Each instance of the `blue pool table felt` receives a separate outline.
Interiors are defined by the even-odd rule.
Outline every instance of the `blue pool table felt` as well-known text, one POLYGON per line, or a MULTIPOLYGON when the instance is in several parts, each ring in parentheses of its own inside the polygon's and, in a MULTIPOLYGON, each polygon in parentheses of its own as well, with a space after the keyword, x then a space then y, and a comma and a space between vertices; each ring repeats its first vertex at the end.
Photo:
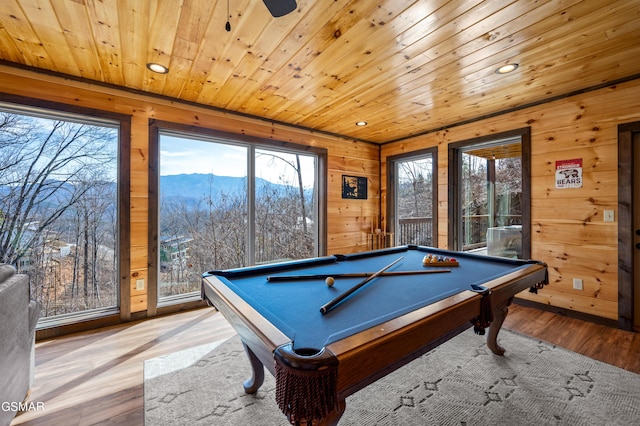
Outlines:
POLYGON ((318 350, 331 343, 466 290, 472 290, 472 285, 479 286, 501 276, 527 266, 526 262, 484 257, 419 247, 385 251, 381 254, 324 262, 320 264, 291 262, 291 266, 274 270, 269 267, 255 269, 255 274, 227 278, 219 276, 222 281, 294 342, 294 350, 311 349, 318 350), (399 258, 404 258, 387 271, 413 271, 436 268, 423 266, 422 260, 429 252, 436 255, 455 256, 460 266, 444 268, 451 272, 403 276, 382 276, 375 278, 350 296, 326 314, 320 313, 320 307, 359 283, 364 278, 336 278, 333 287, 327 286, 324 279, 277 282, 268 282, 266 277, 277 275, 334 274, 362 272, 373 273, 399 258))

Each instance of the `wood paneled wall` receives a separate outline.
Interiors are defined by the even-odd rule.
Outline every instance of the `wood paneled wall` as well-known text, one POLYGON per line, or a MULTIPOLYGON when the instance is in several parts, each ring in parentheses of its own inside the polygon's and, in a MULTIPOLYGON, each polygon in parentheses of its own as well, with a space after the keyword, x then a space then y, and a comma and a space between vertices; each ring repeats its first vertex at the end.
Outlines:
MULTIPOLYGON (((386 174, 386 157, 434 146, 438 146, 438 246, 447 248, 448 199, 447 176, 448 159, 447 144, 477 137, 530 126, 532 139, 531 178, 532 258, 546 262, 549 268, 550 284, 537 294, 524 292, 519 297, 533 301, 614 320, 618 320, 618 177, 617 140, 619 124, 640 120, 640 80, 582 94, 413 138, 409 140, 383 145, 381 152, 382 176, 386 174), (583 158, 583 187, 578 189, 555 189, 555 161, 575 158, 583 158), (615 222, 603 222, 604 209, 615 211, 615 222), (583 291, 573 290, 573 277, 583 279, 583 291)), ((385 210, 386 183, 383 179, 381 194, 385 210)))
POLYGON ((366 234, 371 228, 371 219, 379 213, 379 145, 325 135, 256 119, 235 115, 160 98, 154 98, 141 94, 57 77, 0 65, 0 92, 71 105, 131 115, 130 271, 131 313, 147 310, 148 266, 148 197, 149 119, 155 119, 248 135, 269 140, 288 142, 327 149, 328 187, 327 196, 327 253, 349 253, 366 250, 367 244, 366 234), (368 177, 368 200, 342 200, 342 174, 368 177), (147 284, 144 290, 135 290, 135 280, 143 278, 147 284))
POLYGON ((447 248, 447 190, 448 143, 529 126, 532 134, 532 258, 548 263, 551 283, 537 294, 521 293, 521 298, 614 320, 618 318, 617 305, 618 286, 617 157, 617 125, 640 120, 640 80, 594 91, 382 146, 330 136, 145 95, 0 65, 0 91, 28 97, 131 115, 131 173, 130 242, 131 312, 144 311, 147 306, 146 290, 135 291, 135 278, 148 278, 148 265, 148 123, 150 118, 238 133, 274 140, 326 148, 328 152, 327 234, 327 253, 349 253, 368 249, 366 234, 371 228, 371 220, 386 210, 386 157, 431 147, 438 147, 438 239, 440 247, 447 248), (555 160, 582 158, 584 183, 582 189, 555 189, 555 160), (368 200, 346 200, 341 198, 342 174, 368 177, 368 200), (615 210, 616 220, 610 224, 603 221, 604 209, 615 210), (572 277, 583 278, 584 291, 572 290, 572 277))

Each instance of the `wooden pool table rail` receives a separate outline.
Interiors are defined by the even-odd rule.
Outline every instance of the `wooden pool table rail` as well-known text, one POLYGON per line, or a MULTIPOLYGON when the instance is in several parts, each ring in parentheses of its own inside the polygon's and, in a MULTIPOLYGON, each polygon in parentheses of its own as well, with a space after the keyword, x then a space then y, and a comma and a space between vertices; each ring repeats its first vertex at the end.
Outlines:
MULTIPOLYGON (((448 340, 471 326, 471 320, 480 315, 483 295, 472 291, 463 291, 440 301, 421 308, 327 345, 325 349, 338 359, 337 397, 339 402, 338 411, 322 420, 322 424, 337 424, 345 408, 345 398, 448 340)), ((289 338, 228 287, 223 281, 214 276, 203 277, 203 297, 218 309, 240 335, 252 367, 252 377, 245 382, 245 390, 249 393, 256 392, 263 382, 264 375, 263 365, 276 377, 274 354, 276 348, 291 342, 289 338)), ((490 304, 494 319, 487 334, 487 346, 499 356, 505 351, 497 342, 498 334, 508 311, 508 307, 516 294, 538 284, 546 278, 546 266, 542 264, 530 264, 524 277, 521 271, 509 273, 486 284, 490 291, 490 304)))

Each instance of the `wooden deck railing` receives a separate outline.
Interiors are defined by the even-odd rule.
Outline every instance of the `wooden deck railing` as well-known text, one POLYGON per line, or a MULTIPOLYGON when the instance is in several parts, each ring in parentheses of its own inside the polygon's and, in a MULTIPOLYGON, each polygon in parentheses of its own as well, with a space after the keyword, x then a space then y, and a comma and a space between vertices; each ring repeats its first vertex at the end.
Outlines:
MULTIPOLYGON (((413 218, 399 218, 399 228, 396 233, 399 245, 411 244, 424 245, 429 246, 433 245, 433 221, 431 217, 417 217, 413 218)), ((475 215, 463 218, 463 250, 477 248, 486 246, 486 235, 489 224, 489 215, 475 215)), ((497 215, 495 226, 502 226, 513 225, 522 223, 522 215, 497 215)))
POLYGON ((398 242, 400 245, 413 244, 429 246, 433 245, 432 242, 432 224, 433 222, 431 217, 418 217, 416 218, 403 218, 399 219, 399 232, 397 232, 398 238, 398 242))
MULTIPOLYGON (((463 238, 463 250, 473 249, 487 246, 486 234, 489 227, 489 215, 473 215, 463 218, 463 228, 462 232, 463 238)), ((520 224, 522 223, 522 215, 496 215, 496 223, 491 226, 504 226, 520 224)))

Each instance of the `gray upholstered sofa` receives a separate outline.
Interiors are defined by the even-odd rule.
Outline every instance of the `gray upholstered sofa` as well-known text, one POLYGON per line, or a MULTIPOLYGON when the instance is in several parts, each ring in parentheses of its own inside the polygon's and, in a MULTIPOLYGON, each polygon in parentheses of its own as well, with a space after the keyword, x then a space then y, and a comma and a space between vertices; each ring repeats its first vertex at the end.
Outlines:
POLYGON ((39 315, 39 307, 35 302, 30 300, 29 289, 29 279, 27 275, 17 274, 13 267, 5 264, 0 264, 0 405, 0 426, 8 425, 16 414, 18 404, 24 402, 27 398, 32 384, 34 371, 35 326, 39 315))

